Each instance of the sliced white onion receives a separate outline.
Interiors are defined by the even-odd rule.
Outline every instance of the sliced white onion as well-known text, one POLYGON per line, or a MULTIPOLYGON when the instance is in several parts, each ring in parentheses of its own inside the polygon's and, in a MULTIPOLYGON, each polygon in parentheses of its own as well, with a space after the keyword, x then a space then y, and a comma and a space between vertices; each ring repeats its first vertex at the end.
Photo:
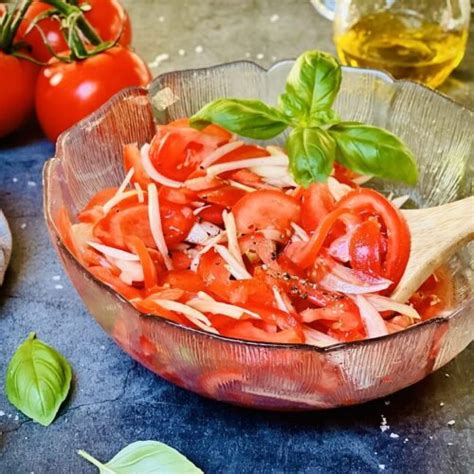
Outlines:
POLYGON ((128 285, 132 285, 134 281, 135 282, 144 282, 144 274, 142 266, 139 262, 122 260, 109 257, 112 263, 121 270, 119 277, 122 281, 128 285))
POLYGON ((258 232, 262 234, 266 239, 272 240, 278 242, 283 242, 285 239, 285 237, 281 231, 274 229, 262 229, 258 231, 258 232))
POLYGON ((234 305, 206 299, 194 298, 187 302, 187 305, 201 312, 206 313, 219 314, 230 317, 236 319, 240 319, 243 315, 247 314, 257 319, 261 319, 258 314, 240 307, 234 305))
POLYGON ((334 240, 329 247, 328 251, 331 256, 341 262, 345 263, 350 261, 350 255, 349 246, 351 237, 348 232, 342 236, 334 240))
POLYGON ((144 203, 144 192, 139 183, 135 181, 134 186, 138 194, 138 199, 139 203, 144 203))
POLYGON ((113 207, 114 207, 122 201, 138 194, 139 193, 135 190, 132 190, 124 192, 115 194, 112 198, 103 205, 103 210, 106 215, 113 207))
POLYGON ((292 221, 291 226, 295 232, 295 233, 300 239, 301 240, 305 242, 309 241, 309 237, 305 230, 294 222, 293 223, 292 221))
POLYGON ((356 295, 353 299, 359 309, 360 315, 365 327, 367 334, 368 338, 381 337, 379 336, 387 335, 388 331, 384 320, 378 311, 369 303, 365 297, 361 295, 356 295))
POLYGON ((206 221, 202 221, 200 226, 204 229, 207 234, 212 237, 217 235, 222 232, 222 229, 216 225, 210 222, 206 221))
POLYGON ((208 176, 215 176, 221 173, 245 168, 249 168, 257 166, 277 166, 288 167, 288 157, 285 155, 279 155, 277 156, 263 157, 248 158, 248 159, 218 164, 207 168, 207 172, 208 176))
POLYGON ((351 294, 355 295, 360 294, 373 293, 381 291, 389 287, 391 283, 387 282, 361 285, 349 282, 331 273, 327 273, 319 282, 320 286, 327 291, 340 292, 346 294, 351 294))
POLYGON ((149 198, 148 211, 149 222, 152 235, 158 250, 162 255, 166 268, 169 270, 173 268, 172 262, 169 256, 168 250, 163 233, 160 212, 159 198, 156 184, 152 183, 148 185, 148 194, 149 198))
POLYGON ((219 159, 224 156, 239 148, 243 145, 243 141, 234 141, 221 146, 208 155, 201 163, 201 168, 206 168, 219 159))
POLYGON ((202 226, 201 224, 197 223, 195 223, 191 229, 188 235, 186 236, 185 241, 195 244, 201 244, 207 241, 209 237, 209 235, 202 226))
POLYGON ((238 240, 235 220, 232 212, 227 212, 225 209, 222 214, 223 219, 228 240, 228 249, 231 254, 241 266, 245 268, 245 265, 242 257, 238 240))
POLYGON ((351 180, 356 184, 358 185, 362 185, 369 181, 374 177, 370 175, 362 175, 351 180))
POLYGON ((193 323, 197 326, 204 330, 215 334, 219 334, 217 330, 212 327, 211 323, 207 317, 202 313, 191 307, 185 304, 174 301, 163 299, 153 299, 156 303, 165 309, 183 314, 186 317, 193 323))
MULTIPOLYGON (((151 179, 165 186, 173 188, 178 188, 182 187, 185 183, 171 179, 159 173, 153 165, 149 157, 149 152, 150 144, 144 144, 140 151, 141 161, 145 172, 149 175, 151 179)), ((162 140, 162 144, 164 141, 168 135, 166 135, 162 140)))
POLYGON ((228 182, 229 184, 238 189, 239 189, 243 190, 247 192, 251 192, 256 191, 256 188, 251 187, 234 180, 229 179, 228 182))
POLYGON ((288 166, 263 165, 265 166, 253 166, 249 168, 252 172, 259 176, 264 182, 272 186, 281 188, 290 187, 296 187, 297 185, 290 174, 289 175, 288 166))
POLYGON ((248 271, 233 257, 227 248, 221 245, 215 244, 214 248, 219 255, 225 260, 229 267, 229 270, 233 277, 238 280, 251 279, 252 277, 248 271))
POLYGON ((189 179, 184 182, 184 186, 188 189, 194 191, 201 191, 210 189, 214 186, 215 182, 215 178, 207 176, 198 177, 189 179))
POLYGON ((352 191, 351 187, 345 184, 341 183, 335 178, 330 176, 327 181, 328 188, 335 201, 338 201, 348 193, 352 191))
POLYGON ((391 285, 391 281, 382 277, 377 277, 353 270, 338 263, 334 261, 330 264, 331 273, 340 278, 356 285, 362 286, 376 284, 385 285, 385 289, 386 288, 391 285))
POLYGON ((309 327, 305 327, 303 330, 305 337, 305 343, 319 347, 327 347, 341 342, 336 339, 331 337, 324 333, 309 327))
POLYGON ((371 305, 378 311, 394 311, 403 315, 405 315, 413 319, 421 319, 419 314, 414 307, 411 306, 411 305, 399 303, 395 301, 390 298, 379 295, 367 295, 366 298, 371 305))
POLYGON ((275 301, 279 310, 284 312, 289 313, 290 311, 282 297, 281 293, 280 295, 279 289, 275 286, 273 286, 272 289, 274 295, 275 301))
POLYGON ((139 261, 139 257, 132 253, 121 250, 116 248, 90 241, 86 243, 91 247, 103 254, 107 256, 125 261, 139 261))

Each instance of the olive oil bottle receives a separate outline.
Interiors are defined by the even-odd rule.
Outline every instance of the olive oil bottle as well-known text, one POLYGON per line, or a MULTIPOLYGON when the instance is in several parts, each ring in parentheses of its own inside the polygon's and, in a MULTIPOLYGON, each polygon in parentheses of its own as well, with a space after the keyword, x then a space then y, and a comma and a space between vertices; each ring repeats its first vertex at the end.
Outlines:
POLYGON ((342 63, 353 66, 375 68, 385 70, 398 79, 409 79, 423 83, 433 88, 439 86, 460 63, 465 50, 467 39, 467 30, 445 30, 438 24, 426 22, 422 17, 405 12, 386 11, 371 14, 361 18, 351 27, 340 35, 335 37, 335 41, 339 57, 342 63))

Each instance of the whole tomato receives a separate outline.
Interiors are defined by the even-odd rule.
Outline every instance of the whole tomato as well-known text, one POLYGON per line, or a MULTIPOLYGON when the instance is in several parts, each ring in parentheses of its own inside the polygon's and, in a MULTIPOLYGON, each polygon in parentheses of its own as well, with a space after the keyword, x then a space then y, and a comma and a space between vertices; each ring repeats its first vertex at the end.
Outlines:
MULTIPOLYGON (((130 19, 126 11, 117 0, 80 0, 77 4, 87 3, 91 8, 83 14, 96 31, 103 41, 114 41, 122 31, 119 43, 124 46, 130 46, 132 34, 130 19)), ((28 43, 31 47, 31 56, 42 62, 46 62, 53 56, 45 45, 43 39, 40 33, 36 27, 26 34, 26 30, 35 18, 46 11, 52 9, 51 5, 36 0, 28 9, 18 31, 18 39, 22 39, 28 43)), ((38 22, 38 26, 40 27, 52 49, 57 53, 61 52, 68 49, 63 33, 60 27, 60 22, 54 18, 44 18, 38 22)))
POLYGON ((80 61, 65 63, 54 59, 45 67, 41 69, 36 88, 36 110, 38 119, 43 130, 50 140, 55 141, 59 134, 97 109, 116 93, 124 88, 134 86, 144 86, 150 81, 151 75, 147 66, 138 56, 129 49, 121 46, 116 46, 104 52, 80 61))
POLYGON ((30 62, 0 51, 0 137, 7 135, 23 124, 33 111, 34 103, 35 84, 38 72, 38 67, 30 62))

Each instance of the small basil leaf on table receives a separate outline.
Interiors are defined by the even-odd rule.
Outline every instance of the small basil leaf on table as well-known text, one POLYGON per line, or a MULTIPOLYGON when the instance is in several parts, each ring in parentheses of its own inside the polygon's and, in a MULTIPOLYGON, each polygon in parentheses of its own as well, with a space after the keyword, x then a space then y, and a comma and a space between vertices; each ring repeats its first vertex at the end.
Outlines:
POLYGON ((341 122, 331 127, 328 132, 336 143, 336 161, 357 173, 401 181, 411 185, 415 184, 417 180, 417 168, 415 160, 411 152, 401 140, 393 134, 383 129, 376 127, 355 122, 341 122))
POLYGON ((333 56, 319 51, 308 51, 299 56, 291 70, 287 79, 285 91, 279 98, 280 109, 287 115, 295 119, 303 126, 312 125, 312 118, 316 116, 317 112, 330 109, 338 93, 341 82, 341 69, 339 64, 333 56))
POLYGON ((127 446, 118 453, 106 464, 101 463, 88 453, 82 450, 77 453, 96 466, 101 474, 129 474, 133 473, 146 474, 198 474, 203 472, 184 456, 176 450, 163 443, 155 441, 137 441, 127 446))
POLYGON ((306 186, 316 181, 325 181, 332 171, 335 158, 336 147, 335 142, 328 132, 320 128, 297 128, 292 130, 287 140, 286 144, 289 160, 289 167, 297 183, 301 185, 306 186))
POLYGON ((5 388, 8 400, 18 409, 26 415, 44 426, 48 426, 55 418, 59 408, 69 392, 72 375, 71 367, 65 358, 52 347, 37 339, 34 333, 30 333, 27 339, 20 345, 11 359, 7 370, 5 388))
POLYGON ((212 123, 217 124, 232 132, 236 133, 244 137, 263 140, 275 137, 285 130, 288 125, 288 119, 280 112, 275 108, 268 105, 258 100, 242 99, 217 99, 203 107, 201 110, 191 117, 190 122, 191 126, 198 128, 203 128, 212 123))

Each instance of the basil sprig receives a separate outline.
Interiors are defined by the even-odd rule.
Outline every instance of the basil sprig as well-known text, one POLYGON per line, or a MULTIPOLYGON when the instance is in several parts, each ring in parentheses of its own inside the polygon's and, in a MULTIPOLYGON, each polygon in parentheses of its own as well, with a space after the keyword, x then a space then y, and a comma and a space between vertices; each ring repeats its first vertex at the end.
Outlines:
POLYGON ((259 100, 224 98, 218 99, 206 105, 190 119, 191 126, 201 129, 212 122, 244 137, 265 140, 277 136, 289 127, 294 129, 289 133, 286 143, 290 170, 296 182, 304 186, 316 181, 324 182, 331 173, 335 161, 358 173, 400 181, 413 185, 417 180, 417 167, 413 155, 406 145, 397 137, 384 129, 356 122, 343 122, 332 108, 341 85, 341 68, 334 56, 318 51, 307 51, 297 59, 287 79, 284 93, 280 95, 277 108, 270 106, 259 100))
POLYGON ((20 345, 11 359, 7 370, 5 388, 8 400, 18 409, 26 415, 44 426, 48 426, 55 418, 59 408, 69 392, 72 375, 71 367, 65 358, 52 347, 37 339, 34 333, 30 333, 27 339, 20 345))
POLYGON ((96 466, 99 470, 99 474, 126 474, 131 473, 150 474, 154 473, 167 474, 172 474, 176 473, 185 474, 202 474, 202 471, 178 451, 163 443, 151 440, 149 441, 140 441, 134 442, 127 446, 119 452, 107 463, 103 464, 88 453, 82 450, 78 450, 78 454, 96 466))

